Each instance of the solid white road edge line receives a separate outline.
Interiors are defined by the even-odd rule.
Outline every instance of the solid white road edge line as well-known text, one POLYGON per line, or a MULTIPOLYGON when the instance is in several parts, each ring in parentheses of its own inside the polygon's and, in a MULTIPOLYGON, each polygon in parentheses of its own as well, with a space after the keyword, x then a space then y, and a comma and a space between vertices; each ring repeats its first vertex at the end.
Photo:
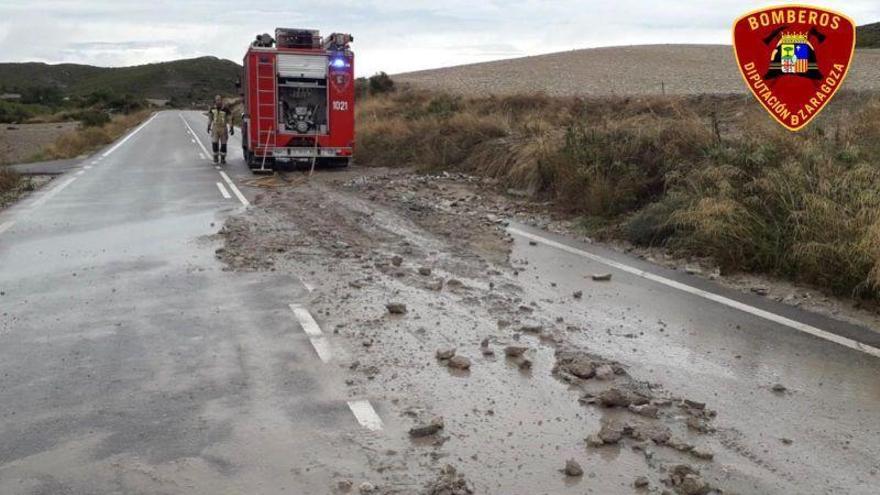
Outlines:
POLYGON ((297 304, 290 304, 289 307, 293 312, 303 329, 309 336, 318 337, 322 336, 323 333, 318 324, 307 309, 297 304))
POLYGON ((365 400, 357 400, 346 402, 360 425, 372 431, 378 431, 382 430, 383 426, 382 420, 378 415, 369 401, 365 400))
POLYGON ((229 199, 232 197, 231 196, 227 190, 221 182, 217 182, 216 184, 220 192, 224 199, 229 199))
POLYGON ((93 167, 90 165, 85 165, 83 168, 86 170, 90 169, 93 167))
POLYGON ((120 147, 132 137, 149 124, 159 113, 154 113, 152 117, 129 133, 129 134, 116 144, 101 155, 102 157, 106 157, 120 147))
POLYGON ((30 206, 31 209, 40 207, 57 194, 74 182, 78 177, 73 177, 68 179, 64 182, 44 194, 40 197, 35 200, 30 206))
POLYGON ((15 225, 15 221, 8 221, 1 224, 0 225, 0 234, 2 234, 13 227, 15 225))
POLYGON ((880 358, 880 349, 826 331, 746 304, 657 275, 628 265, 524 231, 512 227, 507 230, 513 234, 574 254, 654 282, 745 312, 764 319, 814 336, 880 358))
POLYGON ((246 197, 244 196, 228 176, 225 172, 221 171, 219 173, 224 180, 232 191, 232 192, 239 200, 245 207, 250 206, 250 204, 246 197))

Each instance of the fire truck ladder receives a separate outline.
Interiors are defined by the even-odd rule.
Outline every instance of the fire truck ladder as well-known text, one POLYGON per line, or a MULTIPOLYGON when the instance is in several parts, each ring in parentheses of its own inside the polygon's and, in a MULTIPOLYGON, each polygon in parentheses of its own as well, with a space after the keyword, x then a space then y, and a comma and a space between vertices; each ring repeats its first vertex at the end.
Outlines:
MULTIPOLYGON (((253 171, 263 173, 273 171, 270 169, 266 169, 265 166, 270 138, 274 136, 275 114, 275 87, 277 83, 274 59, 270 59, 270 61, 264 61, 258 60, 257 65, 256 76, 257 82, 256 86, 257 98, 256 112, 257 132, 257 143, 264 143, 262 160, 260 169, 253 171), (269 108, 269 115, 264 117, 266 107, 269 108), (264 120, 269 120, 268 125, 264 126, 264 120), (263 99, 263 95, 271 95, 271 97, 263 99), (271 83, 264 86, 265 81, 271 83)), ((273 149, 275 144, 273 141, 273 149)))

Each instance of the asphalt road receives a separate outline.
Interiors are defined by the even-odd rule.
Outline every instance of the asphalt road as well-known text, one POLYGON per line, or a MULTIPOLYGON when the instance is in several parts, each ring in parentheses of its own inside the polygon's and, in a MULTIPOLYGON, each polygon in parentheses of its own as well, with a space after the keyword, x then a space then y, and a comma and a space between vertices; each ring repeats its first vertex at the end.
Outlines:
MULTIPOLYGON (((372 433, 359 423, 370 404, 358 404, 358 418, 342 393, 332 368, 323 366, 291 304, 304 302, 309 292, 297 279, 271 273, 245 274, 228 272, 214 259, 215 235, 226 216, 241 209, 246 201, 209 161, 187 125, 209 146, 203 118, 195 113, 161 112, 125 139, 87 159, 36 194, 0 214, 0 480, 0 494, 197 493, 325 493, 333 471, 359 472, 367 463, 351 446, 349 437, 372 433)), ((232 141, 228 177, 248 177, 237 139, 232 141)))
MULTIPOLYGON (((208 161, 204 118, 193 112, 161 112, 118 142, 84 160, 70 164, 47 187, 0 214, 0 494, 328 493, 341 472, 349 480, 371 479, 377 470, 376 453, 408 446, 406 432, 390 411, 407 407, 407 399, 432 398, 431 409, 449 419, 450 425, 480 433, 453 435, 446 449, 486 493, 585 493, 632 493, 631 481, 642 464, 641 455, 627 450, 592 452, 584 449, 582 430, 595 431, 602 413, 583 408, 550 373, 552 350, 539 347, 535 372, 527 378, 505 372, 506 362, 477 362, 465 388, 456 376, 435 376, 436 366, 413 365, 400 373, 418 376, 398 405, 353 395, 345 386, 345 343, 322 329, 310 306, 312 288, 287 271, 229 272, 215 259, 216 235, 226 217, 242 210, 254 199, 236 136, 230 143, 230 163, 220 170, 208 161), (563 481, 558 472, 560 447, 565 455, 588 456, 596 476, 579 484, 563 481), (502 390, 494 423, 479 423, 467 415, 502 390), (524 442, 498 449, 507 438, 524 442)), ((751 296, 730 292, 702 279, 658 268, 625 255, 514 224, 513 260, 527 260, 517 277, 523 301, 540 301, 543 309, 586 331, 571 333, 576 343, 626 364, 633 376, 717 408, 719 432, 708 441, 716 454, 716 478, 728 477, 746 493, 876 493, 880 454, 880 366, 878 333, 751 296), (612 283, 591 282, 584 274, 611 272, 612 283), (783 395, 770 390, 777 382, 789 388, 783 395), (570 296, 576 289, 585 292, 578 304, 570 296)), ((430 333, 390 351, 391 358, 429 354, 451 334, 444 328, 433 342, 430 333)), ((363 301, 336 302, 334 316, 363 301)), ((411 305, 430 307, 434 301, 414 294, 411 305)), ((474 312, 448 303, 441 314, 474 312)), ((329 271, 315 293, 335 284, 329 271)), ((461 325, 462 338, 480 338, 461 325)))

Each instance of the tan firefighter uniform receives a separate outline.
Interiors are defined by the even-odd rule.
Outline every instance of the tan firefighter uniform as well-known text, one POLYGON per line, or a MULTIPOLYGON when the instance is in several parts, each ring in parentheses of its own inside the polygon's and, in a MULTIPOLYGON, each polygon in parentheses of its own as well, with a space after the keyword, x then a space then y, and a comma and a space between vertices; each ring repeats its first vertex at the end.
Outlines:
POLYGON ((214 104, 209 111, 208 118, 209 116, 208 132, 211 134, 213 158, 214 163, 225 163, 226 161, 227 143, 229 135, 234 134, 234 128, 232 122, 232 114, 228 107, 223 104, 221 99, 217 97, 214 104))

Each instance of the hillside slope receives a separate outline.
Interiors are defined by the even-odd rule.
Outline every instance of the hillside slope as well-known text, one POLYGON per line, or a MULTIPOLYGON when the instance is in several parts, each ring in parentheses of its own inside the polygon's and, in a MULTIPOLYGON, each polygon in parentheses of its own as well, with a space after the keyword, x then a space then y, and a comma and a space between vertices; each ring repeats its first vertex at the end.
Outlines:
POLYGON ((880 22, 857 27, 857 46, 860 48, 880 48, 880 22))
MULTIPOLYGON (((732 48, 725 45, 643 45, 587 49, 393 75, 395 81, 436 89, 471 95, 506 94, 541 92, 554 96, 583 95, 601 95, 668 94, 745 93, 747 90, 736 68, 732 48)), ((869 90, 880 89, 880 49, 858 50, 846 87, 851 90, 869 90)))
POLYGON ((142 98, 204 100, 216 93, 230 94, 235 92, 234 84, 240 74, 241 67, 234 62, 213 57, 202 57, 193 59, 188 59, 129 67, 111 68, 72 64, 16 63, 0 63, 0 86, 9 91, 18 91, 34 87, 58 87, 66 95, 83 95, 98 91, 105 91, 116 94, 128 94, 142 98))

